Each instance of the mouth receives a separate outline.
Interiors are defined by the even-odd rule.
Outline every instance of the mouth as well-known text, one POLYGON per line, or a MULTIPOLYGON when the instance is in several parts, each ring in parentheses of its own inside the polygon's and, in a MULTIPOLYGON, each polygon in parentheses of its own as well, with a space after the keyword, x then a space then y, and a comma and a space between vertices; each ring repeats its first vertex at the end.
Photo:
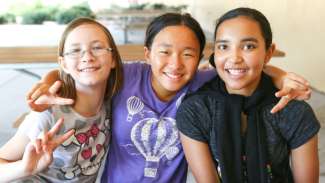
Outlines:
POLYGON ((238 78, 244 76, 248 71, 248 69, 240 68, 226 68, 225 71, 232 76, 238 78))
POLYGON ((177 80, 183 77, 183 74, 175 72, 163 72, 164 74, 165 75, 169 78, 175 80, 177 80))
POLYGON ((87 73, 94 72, 100 69, 97 67, 87 67, 79 69, 79 72, 87 73))

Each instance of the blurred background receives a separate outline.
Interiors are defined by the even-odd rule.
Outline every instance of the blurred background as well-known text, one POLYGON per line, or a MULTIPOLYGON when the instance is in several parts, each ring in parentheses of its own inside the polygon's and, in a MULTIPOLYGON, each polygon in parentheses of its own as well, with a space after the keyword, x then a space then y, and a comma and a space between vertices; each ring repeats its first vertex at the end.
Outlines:
MULTIPOLYGON (((95 18, 108 27, 118 45, 135 45, 142 47, 146 25, 155 17, 166 12, 176 12, 189 13, 200 22, 209 42, 212 42, 215 22, 218 17, 230 9, 244 6, 258 9, 266 15, 271 24, 277 49, 285 53, 280 57, 274 57, 270 63, 287 71, 298 73, 309 81, 313 89, 312 98, 308 101, 312 106, 320 122, 324 125, 325 117, 325 81, 324 72, 325 64, 324 60, 325 26, 325 10, 325 1, 321 0, 308 1, 304 0, 231 0, 205 0, 201 1, 191 0, 92 0, 86 1, 78 0, 68 1, 58 0, 54 1, 50 0, 13 0, 9 1, 0 0, 0 110, 0 145, 6 142, 16 131, 15 124, 24 113, 29 111, 24 99, 27 92, 39 79, 43 74, 56 67, 55 58, 49 62, 36 59, 37 51, 31 55, 26 51, 22 56, 19 51, 22 48, 56 47, 62 32, 68 22, 77 17, 84 16, 95 18), (25 57, 35 57, 35 62, 15 62, 18 56, 25 57)), ((320 134, 319 150, 321 159, 321 182, 324 181, 325 171, 325 149, 325 131, 322 127, 320 134)))

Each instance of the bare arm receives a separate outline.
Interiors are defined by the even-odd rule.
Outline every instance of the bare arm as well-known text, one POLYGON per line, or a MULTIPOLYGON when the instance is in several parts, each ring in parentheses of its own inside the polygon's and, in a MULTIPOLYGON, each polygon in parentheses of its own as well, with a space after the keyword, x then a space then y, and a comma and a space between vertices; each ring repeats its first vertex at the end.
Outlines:
POLYGON ((301 146, 297 148, 292 150, 292 155, 291 160, 293 176, 296 183, 318 183, 319 181, 319 168, 318 147, 318 138, 316 134, 315 136, 308 141, 308 142, 301 146))
POLYGON ((185 154, 186 158, 195 178, 198 183, 212 183, 219 182, 219 180, 213 160, 211 154, 209 150, 208 144, 192 139, 181 133, 180 134, 182 144, 185 154))
POLYGON ((16 133, 4 146, 0 148, 0 170, 1 174, 0 178, 0 182, 7 182, 27 176, 27 175, 24 170, 22 163, 22 159, 25 147, 26 147, 29 142, 29 138, 26 136, 22 134, 16 133))

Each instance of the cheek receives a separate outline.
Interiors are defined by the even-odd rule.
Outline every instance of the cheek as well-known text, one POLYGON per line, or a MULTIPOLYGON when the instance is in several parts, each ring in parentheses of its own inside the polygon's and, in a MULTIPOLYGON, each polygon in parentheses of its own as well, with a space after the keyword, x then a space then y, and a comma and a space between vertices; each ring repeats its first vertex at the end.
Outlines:
POLYGON ((214 61, 216 68, 216 69, 218 72, 222 71, 220 72, 224 71, 224 67, 225 63, 222 58, 218 57, 218 59, 215 58, 215 63, 214 61))
POLYGON ((264 58, 255 56, 252 56, 245 59, 250 61, 246 63, 249 67, 257 71, 259 71, 263 69, 264 65, 264 58))

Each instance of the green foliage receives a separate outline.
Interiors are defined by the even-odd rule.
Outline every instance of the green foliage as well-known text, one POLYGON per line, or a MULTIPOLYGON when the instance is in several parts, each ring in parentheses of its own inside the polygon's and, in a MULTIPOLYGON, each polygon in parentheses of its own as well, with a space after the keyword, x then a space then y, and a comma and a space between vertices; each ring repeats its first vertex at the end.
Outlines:
POLYGON ((73 20, 74 19, 80 17, 84 17, 95 18, 95 16, 94 14, 89 7, 88 4, 84 4, 80 5, 74 6, 68 9, 66 9, 59 11, 58 12, 56 15, 56 22, 60 24, 66 24, 73 20))
POLYGON ((15 15, 10 13, 8 13, 0 15, 0 24, 13 23, 15 23, 15 15))
POLYGON ((45 21, 54 21, 55 19, 54 15, 55 15, 58 10, 58 8, 56 7, 51 7, 35 6, 35 7, 30 9, 26 11, 22 14, 22 23, 25 24, 41 24, 45 21))

